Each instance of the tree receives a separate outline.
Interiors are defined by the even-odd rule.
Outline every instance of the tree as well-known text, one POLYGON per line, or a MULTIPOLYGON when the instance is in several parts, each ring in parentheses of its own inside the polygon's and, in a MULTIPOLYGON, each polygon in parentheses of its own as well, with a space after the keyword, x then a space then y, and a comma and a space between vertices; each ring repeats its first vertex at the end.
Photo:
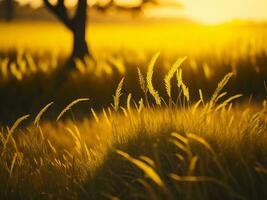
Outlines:
POLYGON ((71 59, 77 58, 82 59, 86 56, 91 56, 86 40, 85 35, 86 37, 86 30, 87 10, 87 0, 79 0, 77 6, 76 11, 73 17, 70 17, 68 14, 67 9, 65 5, 64 0, 57 0, 57 4, 53 5, 49 0, 43 0, 45 5, 72 33, 73 35, 73 48, 71 56, 71 59))
MULTIPOLYGON (((85 56, 89 56, 93 58, 86 42, 86 32, 87 12, 87 0, 78 0, 77 7, 73 17, 69 17, 67 9, 65 5, 65 0, 57 0, 57 2, 54 6, 49 0, 42 0, 46 6, 73 34, 73 48, 71 56, 71 60, 74 60, 75 58, 84 59, 85 56)), ((155 0, 143 0, 139 5, 131 7, 118 5, 114 0, 109 0, 106 4, 102 5, 98 2, 93 5, 93 8, 99 11, 104 12, 108 9, 112 9, 132 11, 141 11, 144 4, 151 3, 151 2, 155 3, 155 0)))

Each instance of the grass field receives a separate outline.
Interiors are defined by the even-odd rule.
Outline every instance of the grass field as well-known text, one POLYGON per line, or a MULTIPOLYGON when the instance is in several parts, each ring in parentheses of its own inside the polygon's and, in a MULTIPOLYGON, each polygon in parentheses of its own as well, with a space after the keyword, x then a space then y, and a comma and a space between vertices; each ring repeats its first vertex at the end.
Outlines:
POLYGON ((207 26, 195 25, 160 24, 132 24, 128 25, 104 24, 92 24, 88 30, 88 42, 97 61, 96 66, 89 60, 84 64, 77 60, 76 64, 77 70, 69 72, 64 69, 65 61, 70 51, 71 41, 69 33, 61 26, 55 23, 33 22, 17 22, 8 24, 0 23, 0 77, 0 123, 2 127, 0 131, 0 199, 160 199, 267 199, 267 161, 266 137, 267 129, 267 105, 266 101, 267 89, 267 30, 264 24, 207 26))
MULTIPOLYGON (((226 59, 235 59, 246 58, 248 54, 253 55, 260 53, 266 53, 266 35, 267 29, 266 24, 229 24, 212 26, 191 24, 145 22, 143 23, 117 23, 112 24, 108 23, 93 23, 88 26, 87 33, 87 40, 92 49, 95 56, 102 57, 116 54, 129 53, 133 54, 136 60, 143 59, 148 52, 154 54, 155 50, 162 51, 166 57, 186 55, 192 59, 196 59, 205 56, 213 56, 215 60, 226 59)), ((48 51, 51 54, 55 53, 60 55, 70 53, 72 44, 71 39, 71 35, 63 25, 55 22, 35 22, 19 21, 11 23, 0 23, 1 37, 1 52, 9 50, 13 48, 17 50, 19 49, 23 50, 28 49, 33 53, 38 55, 48 51)), ((207 58, 206 62, 210 61, 207 58)))
POLYGON ((116 24, 92 24, 88 29, 88 42, 97 61, 96 66, 89 62, 86 66, 78 64, 78 70, 65 77, 60 69, 64 69, 65 61, 71 49, 71 35, 60 24, 44 22, 15 22, 10 24, 0 23, 1 37, 0 55, 1 73, 0 96, 2 102, 0 106, 1 116, 1 123, 10 124, 20 115, 27 113, 36 113, 47 103, 53 101, 57 102, 57 113, 69 102, 79 97, 91 97, 91 106, 98 110, 110 104, 112 94, 122 77, 126 77, 125 84, 126 90, 133 93, 133 97, 137 102, 141 94, 136 77, 138 66, 145 74, 148 60, 159 50, 161 55, 155 69, 157 74, 153 82, 162 95, 166 97, 163 81, 164 76, 173 62, 179 57, 188 56, 183 66, 183 74, 185 81, 190 88, 192 101, 196 101, 198 96, 198 90, 203 89, 204 98, 210 97, 218 82, 226 73, 231 72, 236 74, 227 90, 230 94, 241 93, 248 99, 252 97, 256 101, 264 99, 265 95, 264 81, 266 81, 266 51, 267 47, 266 26, 262 24, 248 25, 231 25, 211 26, 164 24, 116 24))

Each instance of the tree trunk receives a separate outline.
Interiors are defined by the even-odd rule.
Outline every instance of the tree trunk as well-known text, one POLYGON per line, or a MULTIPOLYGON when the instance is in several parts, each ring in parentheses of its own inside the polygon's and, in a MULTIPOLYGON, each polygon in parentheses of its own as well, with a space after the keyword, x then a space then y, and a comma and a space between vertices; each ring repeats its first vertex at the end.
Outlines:
POLYGON ((62 23, 72 32, 73 36, 73 46, 72 53, 70 58, 73 62, 75 58, 79 58, 79 59, 83 60, 85 56, 89 56, 91 57, 86 41, 86 32, 87 10, 87 0, 78 0, 76 11, 74 17, 70 18, 68 15, 67 9, 65 5, 65 0, 58 0, 56 5, 51 4, 50 0, 43 0, 43 1, 49 10, 55 14, 62 23))
POLYGON ((72 53, 71 57, 73 58, 77 58, 82 59, 86 56, 88 55, 88 56, 90 55, 88 46, 86 42, 85 26, 83 29, 83 27, 75 26, 73 30, 72 29, 73 39, 73 46, 72 53))

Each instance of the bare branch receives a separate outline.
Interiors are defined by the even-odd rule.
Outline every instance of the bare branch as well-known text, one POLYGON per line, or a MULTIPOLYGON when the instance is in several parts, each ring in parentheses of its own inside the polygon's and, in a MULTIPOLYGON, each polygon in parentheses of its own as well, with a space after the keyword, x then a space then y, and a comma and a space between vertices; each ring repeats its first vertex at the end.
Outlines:
POLYGON ((55 16, 57 16, 57 18, 61 20, 69 29, 72 29, 73 27, 72 21, 69 17, 67 11, 67 9, 64 3, 66 1, 62 0, 58 0, 57 4, 56 5, 52 5, 50 1, 48 0, 43 0, 44 3, 49 10, 54 13, 55 16))
POLYGON ((43 0, 43 1, 47 8, 54 12, 55 6, 52 5, 49 0, 43 0))
POLYGON ((154 5, 158 4, 158 1, 156 0, 142 0, 139 4, 132 6, 118 4, 115 0, 109 0, 106 4, 100 3, 99 2, 93 5, 93 8, 101 12, 105 12, 109 9, 114 9, 120 11, 138 12, 142 12, 143 7, 146 5, 150 4, 154 4, 154 5))

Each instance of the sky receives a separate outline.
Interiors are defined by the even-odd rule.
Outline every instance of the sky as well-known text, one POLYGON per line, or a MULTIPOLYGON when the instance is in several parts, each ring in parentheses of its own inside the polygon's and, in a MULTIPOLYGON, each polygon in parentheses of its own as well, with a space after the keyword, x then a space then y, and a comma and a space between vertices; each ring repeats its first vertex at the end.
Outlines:
MULTIPOLYGON (((267 20, 267 13, 266 9, 267 5, 267 0, 162 0, 163 4, 162 6, 152 9, 148 10, 146 14, 150 15, 164 17, 186 17, 191 18, 198 21, 209 24, 214 24, 234 20, 236 19, 241 20, 251 20, 262 21, 267 20), (175 6, 178 2, 184 5, 182 9, 175 6)), ((38 0, 17 0, 23 2, 27 2, 31 1, 37 5, 42 1, 38 0)), ((133 2, 139 0, 116 0, 122 2, 133 2)), ((71 4, 77 0, 67 0, 71 4)))
POLYGON ((267 0, 178 0, 185 7, 181 10, 177 11, 177 9, 167 8, 162 8, 152 14, 158 14, 166 16, 186 16, 202 22, 210 24, 214 24, 237 19, 244 20, 251 20, 262 21, 267 20, 267 13, 266 9, 267 5, 267 0))

